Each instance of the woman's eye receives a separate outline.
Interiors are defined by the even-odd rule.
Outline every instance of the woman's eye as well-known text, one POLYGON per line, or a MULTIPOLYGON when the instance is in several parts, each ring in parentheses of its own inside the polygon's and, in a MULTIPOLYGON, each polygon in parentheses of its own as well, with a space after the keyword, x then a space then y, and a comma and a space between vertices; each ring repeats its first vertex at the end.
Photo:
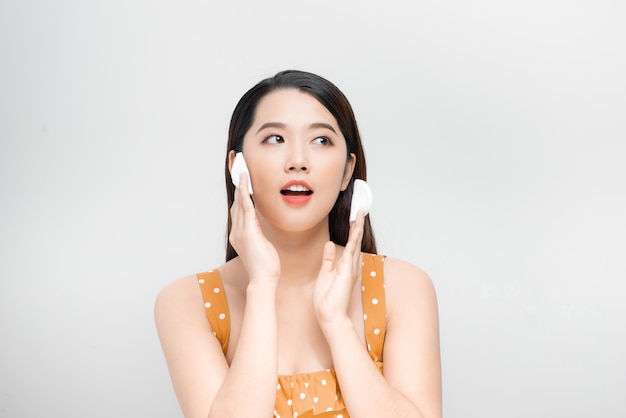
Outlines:
POLYGON ((264 141, 266 143, 270 144, 274 144, 283 143, 284 141, 283 137, 279 135, 270 135, 272 136, 268 136, 264 141))
POLYGON ((318 137, 313 140, 313 143, 320 145, 332 145, 332 143, 329 138, 325 137, 318 137))

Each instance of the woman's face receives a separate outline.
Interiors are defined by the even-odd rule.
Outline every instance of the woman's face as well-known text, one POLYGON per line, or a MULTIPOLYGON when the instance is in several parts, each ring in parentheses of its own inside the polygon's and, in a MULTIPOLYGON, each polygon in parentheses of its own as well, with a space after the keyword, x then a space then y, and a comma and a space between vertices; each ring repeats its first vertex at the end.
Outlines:
POLYGON ((346 141, 333 115, 312 96, 294 89, 279 89, 268 94, 258 103, 253 124, 245 136, 242 150, 248 166, 254 191, 254 199, 261 224, 268 223, 279 229, 292 232, 310 229, 323 223, 326 228, 327 217, 335 203, 339 192, 347 187, 353 171, 355 158, 353 153, 348 158, 346 141))

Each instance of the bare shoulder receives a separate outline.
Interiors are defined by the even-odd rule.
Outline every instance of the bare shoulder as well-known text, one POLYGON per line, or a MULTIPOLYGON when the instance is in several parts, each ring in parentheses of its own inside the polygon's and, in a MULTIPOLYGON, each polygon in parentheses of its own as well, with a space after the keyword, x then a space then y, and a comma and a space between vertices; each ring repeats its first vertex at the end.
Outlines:
POLYGON ((384 261, 385 287, 388 292, 401 295, 406 294, 407 296, 414 297, 420 295, 427 298, 435 297, 435 289, 432 280, 426 272, 410 263, 399 259, 388 257, 384 261))
MULTIPOLYGON (((198 275, 194 274, 176 280, 165 286, 158 294, 155 303, 155 318, 158 328, 163 322, 179 318, 187 321, 196 319, 204 324, 208 323, 206 317, 202 296, 202 292, 198 280, 198 275)), ((237 275, 232 271, 236 270, 238 262, 231 261, 217 268, 223 281, 225 286, 236 286, 230 278, 237 275)))
POLYGON ((178 311, 185 310, 194 305, 201 300, 201 292, 198 283, 197 275, 190 275, 174 281, 164 287, 157 296, 155 303, 155 313, 166 311, 178 311))
POLYGON ((387 303, 387 309, 390 320, 401 318, 406 319, 412 316, 428 317, 435 319, 438 315, 437 298, 435 288, 432 280, 426 272, 410 263, 402 260, 388 257, 384 263, 385 287, 387 303))

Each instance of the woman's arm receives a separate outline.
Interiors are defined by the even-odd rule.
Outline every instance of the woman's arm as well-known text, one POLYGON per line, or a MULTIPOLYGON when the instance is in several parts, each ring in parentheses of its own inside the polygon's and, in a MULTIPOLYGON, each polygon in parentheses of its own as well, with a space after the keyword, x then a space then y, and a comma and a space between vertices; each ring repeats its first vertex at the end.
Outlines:
POLYGON ((321 272, 314 293, 314 302, 319 323, 330 347, 334 366, 346 406, 352 418, 373 417, 405 417, 436 418, 441 417, 441 381, 437 303, 434 289, 428 276, 410 264, 387 258, 385 262, 385 276, 388 322, 384 348, 384 375, 380 374, 359 337, 347 313, 349 296, 361 266, 359 249, 362 233, 363 218, 360 214, 351 227, 350 237, 340 260, 335 261, 335 253, 330 245, 325 249, 321 272))
POLYGON ((276 338, 270 338, 275 334, 276 318, 274 306, 275 289, 270 286, 249 286, 241 332, 231 366, 226 361, 221 345, 213 333, 207 319, 199 286, 195 275, 172 283, 160 292, 155 305, 155 321, 176 394, 185 418, 196 418, 242 416, 254 416, 261 411, 267 411, 265 416, 271 416, 274 407, 277 375, 276 354, 276 338))
POLYGON ((277 372, 277 352, 276 289, 280 272, 280 263, 275 250, 261 232, 252 202, 247 191, 247 179, 243 173, 231 212, 233 222, 230 239, 248 274, 245 305, 240 334, 230 367, 205 315, 200 289, 194 278, 184 279, 169 286, 158 297, 155 310, 155 319, 175 390, 186 418, 258 416, 271 416, 275 405, 277 372))
POLYGON ((272 416, 276 398, 277 367, 277 341, 275 300, 276 296, 276 286, 263 283, 251 283, 248 287, 246 293, 246 301, 241 330, 237 345, 229 370, 225 377, 211 409, 210 417, 272 416))
POLYGON ((384 261, 388 320, 385 338, 383 376, 378 371, 355 331, 351 321, 342 320, 325 327, 325 334, 331 348, 334 365, 345 403, 351 417, 405 417, 438 418, 442 416, 441 395, 441 378, 437 303, 434 288, 430 279, 425 273, 407 263, 388 258, 384 261))
POLYGON ((167 363, 174 389, 185 418, 206 418, 215 397, 228 371, 228 366, 220 344, 213 334, 205 314, 200 288, 194 275, 171 283, 159 293, 155 305, 155 320, 161 344, 167 363))

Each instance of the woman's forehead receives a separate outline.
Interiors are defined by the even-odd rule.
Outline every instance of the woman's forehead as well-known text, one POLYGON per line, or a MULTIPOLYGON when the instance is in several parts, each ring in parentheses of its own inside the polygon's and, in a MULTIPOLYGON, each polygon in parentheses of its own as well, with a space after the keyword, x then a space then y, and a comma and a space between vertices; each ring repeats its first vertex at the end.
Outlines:
POLYGON ((332 126, 337 130, 338 124, 335 118, 329 110, 319 102, 316 98, 309 94, 295 89, 279 89, 269 93, 258 102, 253 123, 253 127, 269 123, 280 123, 291 127, 310 126, 316 124, 327 124, 332 126))

